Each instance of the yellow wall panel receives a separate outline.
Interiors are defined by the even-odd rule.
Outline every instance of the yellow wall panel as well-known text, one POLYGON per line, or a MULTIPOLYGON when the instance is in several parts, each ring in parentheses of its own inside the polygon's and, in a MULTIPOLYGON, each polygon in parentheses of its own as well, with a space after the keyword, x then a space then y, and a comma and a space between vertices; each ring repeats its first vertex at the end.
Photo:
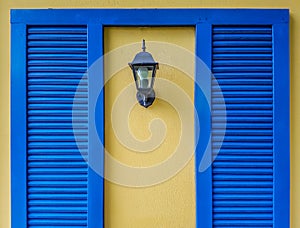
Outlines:
MULTIPOLYGON (((105 86, 105 146, 107 151, 119 161, 131 167, 142 167, 147 168, 158 164, 167 160, 176 153, 176 148, 180 140, 185 140, 186 146, 179 148, 183 153, 192 155, 194 150, 194 139, 193 102, 194 80, 175 67, 178 63, 170 61, 170 65, 162 64, 163 59, 170 58, 175 54, 158 47, 166 43, 176 49, 178 45, 190 52, 190 60, 192 64, 194 57, 195 41, 194 28, 190 27, 178 28, 117 28, 105 28, 104 39, 105 53, 112 56, 105 59, 105 70, 106 78, 110 77, 105 86), (146 109, 138 104, 135 98, 136 88, 132 86, 129 93, 122 92, 133 83, 132 73, 127 63, 132 60, 136 53, 141 51, 141 43, 142 38, 146 40, 147 49, 160 64, 154 88, 158 96, 151 107, 146 109), (164 138, 161 144, 156 140, 143 148, 135 149, 125 144, 130 136, 126 135, 123 143, 121 137, 116 137, 116 133, 122 131, 122 127, 130 127, 133 136, 140 140, 145 140, 153 134, 160 134, 160 130, 151 132, 147 127, 152 120, 159 120, 164 122, 166 134, 160 136, 164 138), (183 90, 183 96, 187 97, 191 104, 185 111, 187 113, 180 113, 165 100, 160 99, 159 95, 168 88, 159 88, 160 80, 164 80, 168 83, 175 84, 183 90), (125 122, 129 119, 128 124, 123 125, 119 124, 113 125, 112 121, 118 121, 126 115, 125 122), (113 75, 106 75, 113 72, 114 63, 120 64, 122 69, 113 75), (189 133, 182 136, 182 125, 190 125, 189 133), (112 114, 113 105, 121 107, 116 116, 112 114), (129 44, 141 42, 128 49, 134 49, 134 54, 127 51, 129 44), (158 144, 157 148, 146 153, 140 152, 158 144), (126 101, 121 104, 116 102, 119 95, 126 101), (188 115, 186 124, 180 115, 188 115), (117 54, 109 54, 115 50, 119 50, 117 54)), ((105 227, 119 228, 162 227, 195 227, 195 191, 194 160, 191 156, 187 158, 188 166, 176 167, 175 163, 170 166, 174 171, 170 176, 158 184, 150 178, 146 180, 144 185, 155 185, 138 187, 125 187, 109 181, 105 181, 105 227)), ((113 165, 106 164, 105 173, 116 172, 113 165)), ((169 91, 174 98, 176 91, 169 91)), ((184 106, 177 98, 178 106, 184 106)), ((193 63, 190 71, 194 72, 193 63)), ((162 98, 167 98, 161 95, 162 98)))
POLYGON ((291 23, 290 28, 291 40, 291 139, 291 228, 300 228, 300 217, 298 216, 300 209, 300 145, 298 144, 300 132, 300 121, 299 117, 300 113, 300 49, 298 44, 300 39, 300 2, 297 0, 244 0, 193 0, 189 1, 173 0, 147 0, 143 1, 133 0, 105 0, 101 1, 95 0, 43 0, 39 1, 33 0, 0 0, 0 29, 1 33, 0 46, 0 111, 0 174, 0 228, 10 228, 10 129, 10 78, 9 74, 10 54, 9 55, 10 47, 9 10, 12 8, 110 8, 135 7, 139 8, 144 7, 151 8, 156 7, 171 8, 187 8, 191 7, 208 8, 289 8, 291 15, 291 23))

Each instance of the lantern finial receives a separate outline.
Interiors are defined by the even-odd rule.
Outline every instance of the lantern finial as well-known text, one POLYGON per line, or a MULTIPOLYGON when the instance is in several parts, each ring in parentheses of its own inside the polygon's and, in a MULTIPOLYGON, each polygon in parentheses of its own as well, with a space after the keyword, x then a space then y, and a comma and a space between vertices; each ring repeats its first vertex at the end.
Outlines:
POLYGON ((146 50, 145 41, 143 38, 142 45, 142 49, 145 53, 146 50))

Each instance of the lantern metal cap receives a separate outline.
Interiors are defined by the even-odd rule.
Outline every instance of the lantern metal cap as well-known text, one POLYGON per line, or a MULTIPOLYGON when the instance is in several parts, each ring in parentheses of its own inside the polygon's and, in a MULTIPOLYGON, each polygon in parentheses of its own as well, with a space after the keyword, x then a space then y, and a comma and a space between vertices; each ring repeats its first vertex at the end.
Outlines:
POLYGON ((135 65, 157 65, 157 70, 158 68, 158 63, 157 63, 149 52, 146 52, 145 40, 143 40, 143 44, 142 49, 144 51, 142 51, 137 54, 136 55, 131 63, 128 63, 131 68, 135 65))

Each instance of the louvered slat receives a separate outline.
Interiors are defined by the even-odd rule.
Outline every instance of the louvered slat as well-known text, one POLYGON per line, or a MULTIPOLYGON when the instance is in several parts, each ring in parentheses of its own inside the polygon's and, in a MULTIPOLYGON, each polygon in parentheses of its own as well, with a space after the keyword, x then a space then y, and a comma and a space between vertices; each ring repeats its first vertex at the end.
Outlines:
POLYGON ((213 156, 216 156, 212 169, 213 175, 213 228, 246 228, 273 227, 273 97, 272 28, 268 26, 213 26, 213 40, 212 69, 215 79, 212 80, 212 140, 213 156), (218 85, 222 91, 226 105, 227 117, 227 127, 225 137, 222 142, 222 115, 222 101, 218 85))
POLYGON ((87 69, 87 28, 83 26, 29 26, 27 32, 27 111, 27 120, 28 124, 27 137, 28 145, 27 158, 28 212, 27 210, 28 227, 38 228, 43 227, 65 227, 82 228, 87 227, 87 165, 82 156, 87 156, 88 139, 87 122, 88 111, 87 96, 87 81, 82 78, 87 69), (77 136, 75 141, 73 126, 76 127, 77 136), (76 102, 76 106, 72 117, 73 102, 76 102), (74 97, 77 90, 76 99, 74 97))

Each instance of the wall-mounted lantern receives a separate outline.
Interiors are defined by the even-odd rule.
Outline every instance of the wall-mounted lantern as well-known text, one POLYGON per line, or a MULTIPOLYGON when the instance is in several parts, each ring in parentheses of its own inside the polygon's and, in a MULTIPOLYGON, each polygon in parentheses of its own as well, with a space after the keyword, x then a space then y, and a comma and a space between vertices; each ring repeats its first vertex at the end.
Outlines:
POLYGON ((144 51, 137 53, 132 62, 129 65, 133 72, 134 79, 136 84, 137 92, 136 97, 140 105, 141 105, 147 108, 148 107, 154 102, 155 98, 155 93, 153 89, 153 87, 155 79, 156 71, 159 67, 158 63, 154 61, 153 57, 152 56, 149 52, 146 52, 145 40, 143 40, 142 49, 144 51))

